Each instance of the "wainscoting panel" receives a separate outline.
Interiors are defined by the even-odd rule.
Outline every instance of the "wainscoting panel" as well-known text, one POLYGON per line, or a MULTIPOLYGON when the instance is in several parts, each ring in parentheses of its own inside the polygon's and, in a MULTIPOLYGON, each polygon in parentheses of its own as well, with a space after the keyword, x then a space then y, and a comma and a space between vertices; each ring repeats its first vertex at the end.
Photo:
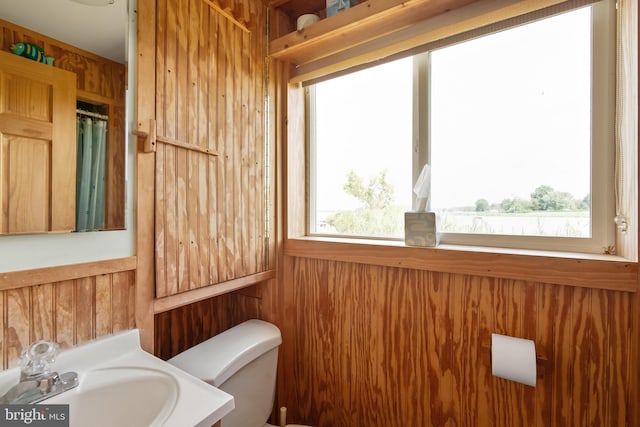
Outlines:
POLYGON ((289 408, 288 422, 307 423, 321 427, 446 426, 626 426, 630 403, 629 364, 639 356, 631 354, 631 315, 635 301, 630 293, 370 265, 288 257, 284 264, 284 283, 279 287, 264 287, 263 317, 279 324, 284 334, 280 357, 279 404, 289 408), (535 340, 538 359, 538 382, 535 388, 492 377, 490 360, 490 340, 492 332, 535 340), (285 301, 276 312, 268 309, 278 299, 285 301))
POLYGON ((5 290, 0 291, 0 334, 1 332, 0 349, 3 369, 16 366, 22 349, 36 340, 45 339, 58 342, 62 349, 74 346, 99 337, 135 327, 135 309, 134 270, 96 275, 88 277, 5 290))

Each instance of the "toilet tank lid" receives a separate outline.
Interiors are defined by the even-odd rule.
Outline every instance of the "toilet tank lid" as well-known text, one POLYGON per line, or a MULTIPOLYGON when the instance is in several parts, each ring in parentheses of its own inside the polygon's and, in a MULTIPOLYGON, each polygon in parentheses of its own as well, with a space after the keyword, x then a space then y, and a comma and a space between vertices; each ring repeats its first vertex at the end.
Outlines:
POLYGON ((187 350, 168 360, 168 362, 192 375, 217 387, 221 385, 240 369, 255 359, 280 345, 282 341, 280 331, 275 325, 261 320, 253 319, 242 323, 215 336, 187 350))

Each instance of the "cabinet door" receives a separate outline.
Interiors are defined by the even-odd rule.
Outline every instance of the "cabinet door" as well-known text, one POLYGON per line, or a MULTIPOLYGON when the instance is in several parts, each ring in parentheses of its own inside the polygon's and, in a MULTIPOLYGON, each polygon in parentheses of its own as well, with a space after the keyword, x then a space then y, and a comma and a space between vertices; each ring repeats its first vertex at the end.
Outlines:
POLYGON ((75 74, 61 69, 46 65, 5 52, 0 53, 0 234, 55 232, 67 232, 75 229, 76 130, 75 125, 76 82, 75 74))

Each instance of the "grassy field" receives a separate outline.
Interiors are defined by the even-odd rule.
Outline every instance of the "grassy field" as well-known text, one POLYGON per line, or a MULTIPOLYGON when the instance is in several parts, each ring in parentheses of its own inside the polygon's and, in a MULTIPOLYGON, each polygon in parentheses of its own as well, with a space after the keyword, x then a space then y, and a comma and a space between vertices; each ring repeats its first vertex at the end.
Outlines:
POLYGON ((524 235, 570 237, 590 237, 591 220, 589 211, 554 212, 546 211, 538 211, 523 213, 447 211, 438 214, 438 230, 443 232, 489 234, 524 235))

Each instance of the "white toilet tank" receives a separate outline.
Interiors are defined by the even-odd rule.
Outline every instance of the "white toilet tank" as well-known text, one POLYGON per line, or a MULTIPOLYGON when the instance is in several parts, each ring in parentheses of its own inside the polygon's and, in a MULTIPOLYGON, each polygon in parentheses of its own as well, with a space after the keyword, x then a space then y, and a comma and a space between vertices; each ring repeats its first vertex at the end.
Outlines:
POLYGON ((279 329, 271 323, 255 319, 245 322, 219 334, 171 358, 168 362, 185 371, 232 395, 234 399, 235 409, 221 420, 222 427, 264 427, 273 407, 275 394, 278 348, 282 341, 279 329))

